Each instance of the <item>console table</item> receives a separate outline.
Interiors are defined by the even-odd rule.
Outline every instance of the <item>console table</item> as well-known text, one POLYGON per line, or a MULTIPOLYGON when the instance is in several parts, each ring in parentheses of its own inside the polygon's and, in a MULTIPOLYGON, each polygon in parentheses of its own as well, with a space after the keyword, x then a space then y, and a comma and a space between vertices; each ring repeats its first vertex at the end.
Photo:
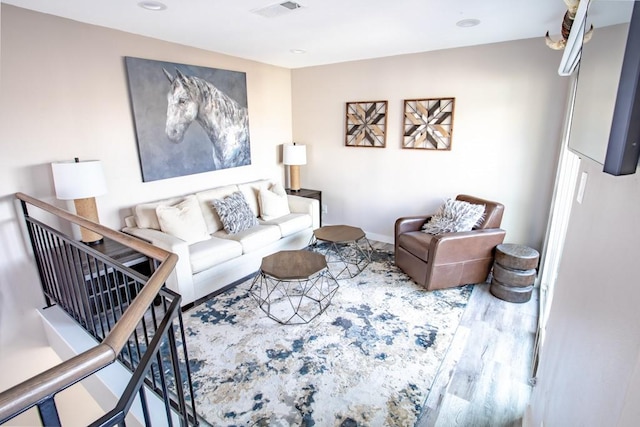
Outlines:
POLYGON ((287 194, 292 195, 313 199, 319 200, 319 214, 320 226, 322 226, 322 192, 318 190, 308 189, 302 188, 299 190, 285 189, 287 194))
MULTIPOLYGON (((135 289, 126 290, 125 287, 131 287, 133 282, 131 282, 109 265, 107 260, 100 260, 90 261, 86 258, 82 258, 79 265, 76 261, 76 267, 84 279, 88 300, 95 311, 94 314, 111 308, 112 301, 120 301, 116 293, 122 293, 121 298, 127 299, 127 292, 137 293, 135 289)), ((107 257, 146 276, 150 274, 149 259, 144 255, 131 248, 105 237, 102 242, 90 247, 107 257)))
POLYGON ((108 238, 104 238, 101 243, 93 245, 90 247, 128 267, 132 268, 140 264, 148 261, 147 257, 133 249, 128 247, 108 238))

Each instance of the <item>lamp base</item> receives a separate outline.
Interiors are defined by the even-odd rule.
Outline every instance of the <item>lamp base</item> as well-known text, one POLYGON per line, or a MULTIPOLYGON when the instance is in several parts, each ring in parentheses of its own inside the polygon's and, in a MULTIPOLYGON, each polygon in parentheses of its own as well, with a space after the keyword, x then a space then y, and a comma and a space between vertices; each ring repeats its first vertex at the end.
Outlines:
POLYGON ((290 168, 290 189, 294 191, 299 191, 301 187, 300 184, 300 166, 298 165, 291 165, 290 168))
MULTIPOLYGON (((99 223, 98 213, 94 196, 89 198, 75 199, 74 203, 77 215, 94 222, 99 223)), ((103 236, 97 233, 80 226, 81 234, 81 242, 91 245, 98 244, 103 240, 103 236)))

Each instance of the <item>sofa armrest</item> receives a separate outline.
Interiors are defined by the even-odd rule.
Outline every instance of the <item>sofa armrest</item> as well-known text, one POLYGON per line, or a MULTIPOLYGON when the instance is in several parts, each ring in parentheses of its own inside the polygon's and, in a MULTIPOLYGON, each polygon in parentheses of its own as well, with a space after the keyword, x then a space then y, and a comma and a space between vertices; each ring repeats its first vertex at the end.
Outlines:
POLYGON ((145 228, 131 227, 124 227, 122 231, 137 237, 163 249, 176 253, 181 251, 186 247, 188 251, 188 246, 187 242, 174 236, 170 235, 159 230, 145 228))
POLYGON ((320 218, 319 220, 320 211, 319 200, 293 195, 288 195, 288 200, 290 212, 295 213, 305 213, 311 215, 312 219, 312 228, 316 229, 320 227, 320 218))
POLYGON ((493 255, 493 251, 495 247, 503 242, 506 234, 505 230, 497 228, 491 229, 484 229, 461 232, 445 233, 434 236, 431 240, 431 246, 429 250, 429 261, 432 265, 447 264, 458 262, 462 259, 467 260, 486 258, 493 255))
POLYGON ((418 216, 402 217, 397 219, 395 223, 395 229, 394 236, 397 238, 400 234, 412 231, 419 231, 427 220, 432 217, 430 215, 421 215, 423 216, 418 216))
POLYGON ((194 301, 195 296, 189 250, 189 246, 186 241, 158 230, 145 228, 131 227, 124 227, 122 231, 146 241, 153 245, 176 254, 178 258, 175 268, 167 280, 166 284, 168 288, 180 294, 183 298, 182 305, 189 303, 194 301))
POLYGON ((432 216, 430 215, 423 215, 419 216, 415 216, 403 217, 397 219, 395 223, 394 232, 394 243, 395 253, 399 252, 398 251, 398 236, 404 233, 414 231, 419 231, 424 223, 432 216))

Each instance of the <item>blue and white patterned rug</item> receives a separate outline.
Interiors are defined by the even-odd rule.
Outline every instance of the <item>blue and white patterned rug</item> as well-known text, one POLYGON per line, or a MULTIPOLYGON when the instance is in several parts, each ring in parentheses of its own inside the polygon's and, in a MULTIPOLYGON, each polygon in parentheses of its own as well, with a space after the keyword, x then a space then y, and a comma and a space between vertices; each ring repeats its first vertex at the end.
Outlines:
POLYGON ((412 281, 393 264, 393 254, 378 251, 373 254, 373 261, 358 277, 338 281, 340 286, 327 310, 307 325, 282 325, 267 317, 249 293, 250 280, 183 314, 198 413, 211 424, 218 426, 411 426, 415 424, 443 359, 449 347, 473 287, 469 286, 441 291, 426 292, 412 281))

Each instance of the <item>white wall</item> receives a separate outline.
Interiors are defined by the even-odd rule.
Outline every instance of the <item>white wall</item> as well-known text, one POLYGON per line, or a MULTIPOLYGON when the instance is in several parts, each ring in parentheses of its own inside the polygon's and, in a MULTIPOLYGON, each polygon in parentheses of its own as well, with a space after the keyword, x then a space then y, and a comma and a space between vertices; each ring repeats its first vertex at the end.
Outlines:
POLYGON ((103 160, 109 193, 97 199, 101 223, 119 230, 123 224, 122 219, 132 204, 221 185, 265 177, 284 178, 278 150, 280 144, 292 141, 290 70, 71 21, 2 4, 0 108, 0 298, 0 358, 12 348, 6 344, 14 337, 42 342, 43 337, 37 328, 31 327, 37 319, 34 308, 43 305, 38 279, 20 229, 21 220, 14 201, 14 193, 20 191, 71 210, 73 205, 55 199, 49 162, 78 158, 103 160), (124 64, 125 55, 246 72, 250 121, 252 165, 243 167, 146 183, 142 182, 124 64))
POLYGON ((110 193, 97 199, 102 223, 118 229, 131 204, 242 180, 282 175, 278 145, 293 140, 308 144, 309 164, 302 167, 302 186, 321 189, 329 210, 324 222, 359 225, 375 237, 391 241, 393 221, 400 216, 432 211, 447 197, 463 192, 501 201, 507 206, 503 226, 507 231, 507 240, 541 247, 552 188, 567 82, 555 75, 560 53, 547 49, 541 39, 537 39, 293 70, 275 67, 22 10, 3 3, 1 17, 0 154, 0 362, 14 337, 41 343, 44 338, 34 325, 36 318, 34 308, 42 305, 35 269, 24 242, 13 194, 18 190, 59 205, 69 206, 54 199, 49 162, 76 157, 103 160, 110 193), (127 56, 164 60, 247 72, 252 154, 252 166, 146 183, 142 183, 123 60, 127 56), (403 99, 456 96, 452 152, 400 150, 403 99), (389 100, 386 149, 344 148, 344 111, 346 101, 389 100))
POLYGON ((628 426, 637 425, 640 376, 638 369, 640 354, 640 291, 637 266, 640 256, 640 172, 629 176, 615 177, 601 172, 602 166, 588 159, 582 159, 581 171, 589 173, 583 204, 574 203, 547 328, 547 335, 541 356, 537 385, 534 390, 531 402, 533 425, 558 426, 628 426))
POLYGON ((556 75, 561 53, 547 49, 542 38, 298 69, 292 71, 294 140, 308 145, 308 164, 301 167, 302 187, 323 190, 323 202, 329 209, 322 222, 357 225, 381 240, 392 241, 394 220, 401 216, 432 212, 447 198, 466 193, 502 202, 506 207, 503 227, 507 232, 506 241, 527 244, 540 249, 543 241, 554 178, 568 81, 556 75), (404 99, 433 98, 456 97, 451 152, 401 149, 404 99), (388 100, 386 148, 345 147, 345 103, 350 102, 388 100))

